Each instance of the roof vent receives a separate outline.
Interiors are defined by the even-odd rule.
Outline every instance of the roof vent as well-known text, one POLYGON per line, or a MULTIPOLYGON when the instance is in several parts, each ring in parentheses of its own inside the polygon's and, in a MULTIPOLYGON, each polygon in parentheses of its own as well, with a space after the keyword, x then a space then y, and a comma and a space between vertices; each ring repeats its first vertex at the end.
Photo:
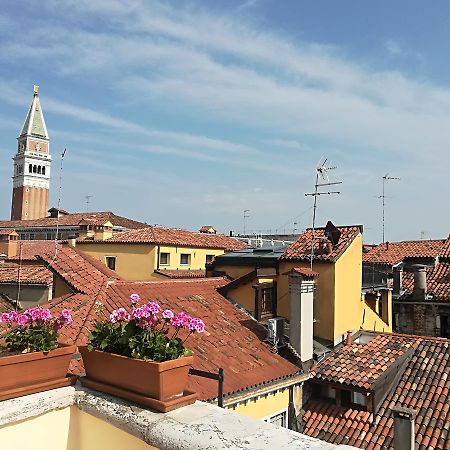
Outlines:
POLYGON ((269 319, 267 323, 268 327, 268 331, 266 339, 274 348, 279 347, 284 345, 284 325, 285 319, 280 317, 276 317, 278 318, 273 318, 269 319))

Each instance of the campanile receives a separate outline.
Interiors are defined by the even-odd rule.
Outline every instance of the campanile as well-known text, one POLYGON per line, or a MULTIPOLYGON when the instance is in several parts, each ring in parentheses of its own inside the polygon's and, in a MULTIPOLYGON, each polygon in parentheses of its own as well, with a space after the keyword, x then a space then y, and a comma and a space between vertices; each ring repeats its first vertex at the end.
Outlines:
POLYGON ((49 138, 38 94, 38 86, 35 85, 33 99, 18 139, 18 145, 17 152, 13 159, 14 163, 13 188, 11 214, 11 220, 29 220, 47 217, 50 180, 51 157, 49 150, 49 138))

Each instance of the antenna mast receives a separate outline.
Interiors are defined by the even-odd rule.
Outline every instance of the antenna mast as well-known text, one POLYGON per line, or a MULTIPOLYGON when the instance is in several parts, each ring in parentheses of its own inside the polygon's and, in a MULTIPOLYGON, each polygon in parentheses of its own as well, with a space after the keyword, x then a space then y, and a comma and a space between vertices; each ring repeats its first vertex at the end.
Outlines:
POLYGON ((89 212, 89 206, 91 202, 91 197, 92 199, 93 195, 87 195, 85 196, 86 202, 86 212, 89 212))
POLYGON ((322 158, 316 168, 316 172, 315 185, 314 193, 306 193, 305 196, 313 196, 314 198, 312 225, 311 254, 310 252, 310 266, 312 270, 313 264, 314 255, 315 233, 315 225, 317 205, 317 200, 318 196, 323 195, 327 195, 340 194, 340 191, 334 191, 320 192, 320 188, 327 186, 331 186, 335 185, 342 184, 342 181, 334 182, 329 182, 328 171, 333 170, 337 168, 337 166, 326 166, 327 158, 322 158), (319 177, 325 182, 319 182, 319 177))
POLYGON ((243 234, 245 237, 246 231, 246 219, 250 217, 249 214, 250 210, 249 209, 245 209, 243 212, 243 234))
POLYGON ((387 174, 382 177, 382 194, 379 198, 383 199, 382 200, 382 243, 385 243, 385 197, 386 199, 385 192, 385 185, 388 180, 400 180, 400 178, 396 177, 390 177, 388 172, 387 174))

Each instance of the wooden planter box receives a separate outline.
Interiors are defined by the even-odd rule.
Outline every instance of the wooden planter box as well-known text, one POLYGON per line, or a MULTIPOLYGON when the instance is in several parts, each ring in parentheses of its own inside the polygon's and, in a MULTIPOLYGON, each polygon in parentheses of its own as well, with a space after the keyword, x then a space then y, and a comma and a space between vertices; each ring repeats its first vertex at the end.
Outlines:
POLYGON ((81 347, 79 351, 82 355, 86 376, 79 380, 84 386, 108 393, 145 405, 162 412, 166 412, 194 402, 197 398, 197 394, 185 390, 189 369, 194 360, 193 356, 184 357, 160 363, 151 361, 147 361, 104 352, 98 350, 88 351, 86 347, 81 347))
POLYGON ((3 400, 70 385, 76 381, 75 377, 66 376, 72 356, 76 349, 76 346, 66 346, 46 352, 37 352, 5 356, 0 357, 0 400, 3 400))

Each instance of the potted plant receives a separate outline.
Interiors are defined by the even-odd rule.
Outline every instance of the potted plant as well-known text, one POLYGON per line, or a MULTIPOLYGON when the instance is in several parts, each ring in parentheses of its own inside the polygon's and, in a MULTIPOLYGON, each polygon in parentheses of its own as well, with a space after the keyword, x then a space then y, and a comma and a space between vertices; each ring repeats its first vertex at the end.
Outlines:
POLYGON ((0 345, 0 400, 7 399, 69 385, 73 383, 75 379, 67 376, 69 364, 76 347, 72 346, 59 347, 57 342, 58 332, 61 328, 72 324, 72 317, 69 310, 63 309, 57 317, 53 317, 49 309, 37 307, 25 310, 22 314, 13 311, 0 314, 0 329, 4 328, 2 335, 2 345, 0 345))
POLYGON ((87 347, 80 348, 87 377, 80 379, 83 385, 140 403, 165 412, 193 402, 197 398, 196 394, 185 390, 189 369, 194 359, 192 353, 184 344, 191 333, 204 333, 205 326, 202 320, 193 318, 182 312, 176 314, 170 310, 161 311, 160 305, 155 302, 148 302, 139 306, 141 300, 138 294, 132 294, 130 298, 131 305, 128 312, 124 307, 114 310, 108 317, 104 313, 102 304, 97 305, 97 312, 103 320, 94 322, 87 347), (179 334, 182 329, 187 330, 187 336, 182 340, 179 334))

